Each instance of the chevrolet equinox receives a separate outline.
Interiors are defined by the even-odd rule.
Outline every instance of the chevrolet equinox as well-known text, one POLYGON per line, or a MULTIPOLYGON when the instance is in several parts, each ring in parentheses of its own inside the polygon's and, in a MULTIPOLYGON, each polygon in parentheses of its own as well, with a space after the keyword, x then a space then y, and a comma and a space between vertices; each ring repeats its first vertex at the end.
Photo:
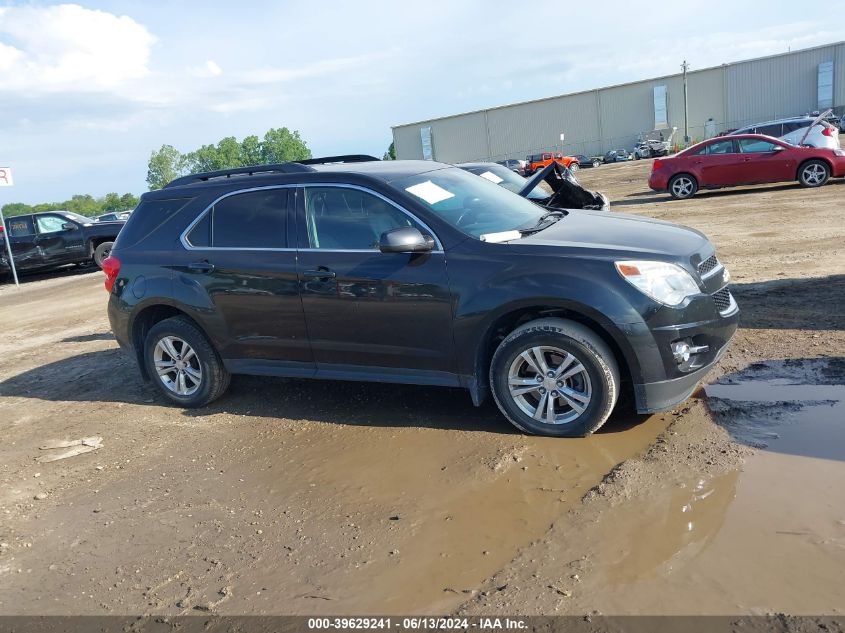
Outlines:
POLYGON ((641 414, 669 408, 685 400, 724 351, 737 326, 738 308, 727 287, 729 277, 708 238, 695 230, 652 219, 598 211, 548 209, 455 166, 428 161, 383 161, 355 155, 204 173, 179 178, 162 189, 146 193, 120 233, 105 266, 109 321, 120 346, 134 354, 141 372, 168 400, 182 407, 203 407, 226 392, 231 373, 464 387, 478 406, 490 392, 504 416, 522 431, 553 436, 582 436, 593 432, 607 420, 622 393, 627 395, 641 414))

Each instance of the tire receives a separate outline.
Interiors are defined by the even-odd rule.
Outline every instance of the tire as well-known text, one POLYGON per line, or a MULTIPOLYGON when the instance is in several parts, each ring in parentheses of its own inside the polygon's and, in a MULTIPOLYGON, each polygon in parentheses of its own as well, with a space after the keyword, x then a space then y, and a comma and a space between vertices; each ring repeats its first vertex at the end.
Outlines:
POLYGON ((96 265, 100 268, 102 268, 102 264, 105 259, 110 255, 113 244, 113 242, 110 241, 101 243, 97 246, 93 254, 93 260, 96 265))
POLYGON ((157 389, 170 401, 185 408, 195 408, 205 406, 220 397, 229 386, 230 376, 217 353, 207 338, 189 318, 179 316, 163 320, 153 326, 148 333, 144 343, 144 358, 148 372, 157 389), (172 360, 173 370, 166 372, 159 372, 156 365, 169 365, 172 360), (190 351, 185 352, 185 344, 190 351))
POLYGON ((577 172, 580 168, 580 164, 576 162, 572 162, 569 167, 570 171, 575 172, 577 172))
POLYGON ((799 167, 798 174, 798 180, 801 186, 812 188, 824 185, 830 179, 830 166, 823 160, 814 159, 804 163, 799 167))
POLYGON ((601 161, 596 160, 592 162, 592 164, 593 168, 597 168, 602 164, 601 161))
POLYGON ((677 174, 671 178, 668 184, 668 189, 671 196, 676 199, 681 200, 691 198, 698 191, 698 183, 694 176, 684 173, 677 174))
POLYGON ((611 414, 619 395, 620 376, 616 360, 606 343, 587 327, 571 321, 555 318, 543 318, 524 324, 508 335, 497 348, 491 363, 489 377, 492 392, 497 405, 505 417, 517 428, 526 433, 556 437, 580 437, 588 435, 600 428, 611 414), (536 380, 542 365, 537 362, 537 349, 549 371, 563 367, 563 376, 575 370, 574 374, 561 380, 545 374, 542 382, 536 380), (555 392, 562 394, 552 399, 551 412, 547 407, 550 397, 555 392), (579 412, 573 402, 583 408, 579 412), (511 390, 513 382, 516 393, 511 390), (554 422, 547 421, 554 416, 554 422), (567 396, 562 395, 565 388, 567 396))

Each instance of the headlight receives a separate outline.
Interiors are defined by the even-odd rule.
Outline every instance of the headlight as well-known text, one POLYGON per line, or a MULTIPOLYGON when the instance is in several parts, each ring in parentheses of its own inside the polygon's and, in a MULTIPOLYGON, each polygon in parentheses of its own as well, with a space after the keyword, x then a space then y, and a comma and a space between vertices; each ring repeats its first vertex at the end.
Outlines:
POLYGON ((836 156, 845 156, 845 150, 838 148, 836 149, 834 149, 833 152, 836 156))
POLYGON ((642 292, 653 299, 666 305, 673 306, 679 305, 689 296, 699 294, 700 290, 696 282, 688 272, 679 266, 669 263, 654 261, 616 261, 615 267, 623 278, 642 292))

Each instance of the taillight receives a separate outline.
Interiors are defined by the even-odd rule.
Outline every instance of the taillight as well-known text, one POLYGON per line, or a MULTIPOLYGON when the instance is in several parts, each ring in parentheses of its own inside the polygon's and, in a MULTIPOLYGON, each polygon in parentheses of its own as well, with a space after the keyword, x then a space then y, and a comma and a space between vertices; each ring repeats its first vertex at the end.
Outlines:
POLYGON ((661 168, 663 162, 659 159, 654 159, 652 167, 652 171, 655 171, 661 168))
POLYGON ((105 284, 105 289, 109 292, 111 292, 115 283, 120 270, 121 264, 120 260, 114 256, 109 256, 102 262, 102 269, 106 276, 105 284))
POLYGON ((834 136, 832 127, 823 127, 822 134, 825 136, 829 137, 833 137, 834 136))

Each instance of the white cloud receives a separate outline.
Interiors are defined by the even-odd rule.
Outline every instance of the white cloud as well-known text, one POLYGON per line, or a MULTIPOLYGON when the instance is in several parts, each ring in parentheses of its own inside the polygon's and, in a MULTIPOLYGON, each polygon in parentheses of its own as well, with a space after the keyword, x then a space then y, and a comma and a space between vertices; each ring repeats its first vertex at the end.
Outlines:
POLYGON ((81 92, 111 90, 128 81, 147 76, 150 51, 156 38, 143 26, 128 16, 119 16, 103 11, 87 9, 74 3, 46 7, 23 6, 0 9, 0 68, 4 75, 0 91, 52 92, 72 89, 81 92))
POLYGON ((222 68, 213 60, 209 59, 201 66, 189 69, 190 74, 196 77, 205 78, 217 77, 223 74, 222 68))

